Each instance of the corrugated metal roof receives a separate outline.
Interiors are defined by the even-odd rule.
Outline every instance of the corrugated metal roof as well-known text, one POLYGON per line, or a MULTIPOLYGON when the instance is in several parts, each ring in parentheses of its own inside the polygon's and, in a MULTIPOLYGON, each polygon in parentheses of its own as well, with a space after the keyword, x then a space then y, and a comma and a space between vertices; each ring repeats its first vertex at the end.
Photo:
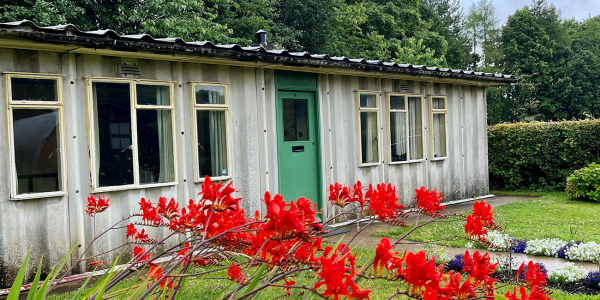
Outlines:
POLYGON ((235 44, 221 45, 206 41, 187 42, 180 37, 154 38, 148 34, 142 34, 120 35, 111 29, 105 30, 81 31, 72 24, 40 27, 28 20, 14 22, 0 23, 0 32, 22 38, 29 38, 37 42, 67 42, 91 46, 116 46, 136 49, 140 50, 182 52, 190 54, 227 56, 246 61, 251 59, 291 64, 327 67, 360 69, 368 72, 371 71, 457 78, 458 79, 511 83, 516 81, 511 75, 478 72, 456 69, 429 67, 421 65, 402 64, 377 60, 353 59, 345 57, 331 57, 325 54, 311 54, 307 52, 291 52, 284 50, 268 50, 261 46, 253 46, 245 47, 235 44), (89 40, 89 38, 95 38, 94 42, 89 40))

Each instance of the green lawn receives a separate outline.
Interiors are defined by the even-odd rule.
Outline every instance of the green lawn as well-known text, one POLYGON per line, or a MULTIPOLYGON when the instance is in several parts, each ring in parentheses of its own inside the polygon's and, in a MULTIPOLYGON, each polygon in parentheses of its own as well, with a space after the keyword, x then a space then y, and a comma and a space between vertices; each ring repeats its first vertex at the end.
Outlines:
MULTIPOLYGON (((189 281, 186 285, 187 288, 183 290, 182 299, 195 299, 202 300, 211 299, 211 295, 215 295, 220 288, 229 287, 229 281, 225 280, 201 279, 189 281)), ((362 289, 368 289, 372 290, 371 297, 372 300, 386 299, 399 288, 403 290, 404 286, 396 282, 392 282, 383 280, 363 280, 357 282, 362 289)), ((371 261, 374 256, 374 249, 369 249, 356 248, 351 251, 358 254, 357 266, 361 266, 371 261)), ((594 296, 574 295, 555 290, 552 295, 553 299, 558 300, 568 299, 581 300, 589 299, 600 300, 600 296, 594 296)), ((280 288, 269 288, 256 299, 274 299, 280 296, 282 292, 280 288)), ((140 283, 135 277, 119 284, 109 292, 113 292, 123 289, 127 289, 134 285, 140 283)), ((70 300, 72 293, 66 293, 68 294, 54 295, 49 298, 51 300, 70 300)), ((215 274, 211 274, 211 277, 220 277, 227 276, 225 270, 215 274)), ((127 299, 127 293, 111 299, 127 299)), ((505 287, 499 290, 503 294, 509 289, 505 287)), ((402 296, 393 299, 407 300, 407 297, 402 296)), ((309 283, 314 279, 310 278, 305 280, 305 284, 309 283)), ((312 296, 308 299, 322 299, 321 297, 312 296)))
MULTIPOLYGON (((600 242, 600 203, 577 201, 573 200, 563 193, 534 193, 535 196, 542 196, 525 201, 512 203, 501 206, 495 208, 495 219, 497 223, 505 228, 505 232, 510 236, 518 239, 557 238, 567 241, 573 239, 583 239, 587 241, 593 241, 600 242)), ((462 222, 452 222, 448 223, 437 223, 429 225, 415 231, 409 239, 415 241, 427 241, 436 240, 455 235, 464 236, 464 228, 462 222)), ((398 228, 388 231, 377 233, 376 236, 399 237, 414 226, 407 228, 398 228)), ((463 239, 454 239, 456 240, 440 242, 441 245, 457 247, 464 247, 467 241, 463 239)), ((529 194, 517 193, 499 193, 508 196, 521 196, 529 194)))

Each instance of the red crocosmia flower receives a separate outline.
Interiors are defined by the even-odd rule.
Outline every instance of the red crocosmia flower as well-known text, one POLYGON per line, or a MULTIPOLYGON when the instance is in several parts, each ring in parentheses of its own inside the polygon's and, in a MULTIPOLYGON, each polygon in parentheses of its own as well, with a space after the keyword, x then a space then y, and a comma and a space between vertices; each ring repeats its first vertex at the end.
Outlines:
POLYGON ((438 214, 438 211, 442 211, 446 207, 440 204, 440 200, 442 199, 442 193, 437 194, 436 189, 430 192, 425 187, 421 186, 421 188, 415 190, 416 194, 415 198, 417 201, 416 207, 425 213, 429 215, 434 215, 438 214))
POLYGON ((351 294, 349 295, 349 299, 353 299, 360 300, 365 299, 370 300, 369 293, 370 295, 371 290, 360 290, 359 287, 355 284, 354 283, 351 287, 351 294))
POLYGON ((512 294, 509 290, 504 296, 509 300, 550 300, 553 298, 548 297, 547 292, 543 289, 536 286, 531 289, 529 296, 527 293, 527 290, 523 287, 519 287, 519 292, 517 292, 517 287, 515 287, 512 294))
POLYGON ((350 203, 354 202, 354 198, 350 197, 350 192, 348 188, 339 183, 335 183, 330 185, 329 190, 330 191, 329 200, 333 205, 335 205, 339 206, 343 208, 344 207, 350 203))
POLYGON ((136 240, 140 242, 148 242, 149 240, 148 234, 145 233, 145 229, 142 229, 142 231, 138 232, 135 237, 135 241, 136 240))
MULTIPOLYGON (((189 242, 184 245, 184 249, 180 250, 178 253, 178 259, 181 260, 182 260, 184 256, 190 252, 191 252, 191 245, 189 242)), ((189 261, 189 257, 185 260, 184 264, 187 264, 189 261)))
POLYGON ((101 266, 105 264, 105 261, 92 261, 87 264, 90 266, 101 266))
POLYGON ((466 251, 463 260, 464 263, 462 271, 470 275, 470 277, 474 279, 474 286, 482 288, 489 288, 493 289, 493 285, 494 279, 489 276, 494 274, 496 270, 498 263, 492 264, 491 259, 488 253, 481 255, 479 251, 475 251, 471 257, 469 251, 466 251))
POLYGON ((355 274, 354 266, 355 262, 355 258, 347 252, 339 257, 337 251, 332 256, 328 257, 327 254, 333 249, 328 246, 320 260, 319 272, 317 274, 321 280, 315 284, 314 288, 317 289, 322 286, 326 286, 326 289, 322 295, 322 296, 331 298, 334 300, 338 300, 343 296, 350 296, 349 290, 352 290, 352 295, 360 295, 361 299, 368 299, 369 290, 361 291, 356 285, 353 278, 355 274), (350 267, 346 266, 350 263, 350 267))
MULTIPOLYGON (((152 279, 152 283, 156 283, 158 281, 162 280, 162 282, 160 282, 159 287, 162 288, 168 287, 166 288, 170 289, 173 287, 174 279, 167 279, 161 280, 163 279, 164 275, 162 273, 162 269, 159 267, 151 266, 150 270, 147 275, 147 278, 151 278, 152 279)), ((149 288, 150 284, 148 284, 149 288)))
MULTIPOLYGON (((526 283, 530 288, 537 287, 543 288, 546 286, 547 282, 546 274, 542 273, 540 263, 534 263, 533 261, 529 261, 527 268, 524 275, 526 283)), ((517 279, 520 279, 520 274, 524 271, 525 263, 522 263, 517 273, 517 279)))
POLYGON ((228 270, 228 275, 231 280, 242 284, 245 282, 245 277, 243 274, 240 266, 233 266, 235 265, 235 261, 230 264, 230 268, 228 270))
POLYGON ((202 196, 200 202, 203 209, 211 209, 215 211, 221 212, 227 210, 239 210, 239 202, 242 198, 236 198, 232 197, 232 193, 237 192, 232 186, 232 182, 223 187, 221 183, 216 184, 211 181, 209 176, 207 175, 201 187, 201 191, 197 194, 202 196))
POLYGON ((109 198, 105 198, 105 196, 101 195, 97 200, 94 195, 90 195, 87 199, 88 203, 87 202, 87 207, 85 211, 87 214, 93 217, 95 214, 103 212, 109 207, 109 198))
POLYGON ((467 216, 466 222, 464 226, 465 230, 465 233, 467 237, 472 238, 478 241, 485 241, 485 237, 487 234, 487 230, 482 226, 484 225, 480 222, 475 220, 472 215, 468 215, 470 216, 467 216))
POLYGON ((157 213, 160 215, 164 216, 166 219, 171 220, 174 218, 179 216, 178 205, 178 204, 173 197, 171 199, 167 205, 167 198, 165 197, 159 197, 159 202, 157 206, 157 213))
POLYGON ((377 247, 373 265, 374 267, 374 276, 382 275, 384 269, 388 269, 388 272, 391 265, 390 263, 394 257, 399 252, 391 252, 392 246, 391 248, 390 242, 388 238, 383 238, 380 242, 377 247), (381 267, 380 271, 381 275, 377 271, 378 267, 381 267))
POLYGON ((447 300, 450 299, 446 296, 444 296, 440 297, 437 290, 432 288, 427 288, 425 291, 423 298, 423 300, 447 300))
POLYGON ((449 297, 453 299, 467 299, 475 297, 476 293, 472 283, 471 277, 469 275, 466 280, 461 284, 462 278, 461 274, 457 272, 451 271, 449 273, 443 276, 444 280, 444 285, 440 288, 441 294, 449 297))
POLYGON ((289 281, 286 279, 284 279, 285 284, 283 284, 287 287, 283 288, 285 293, 289 296, 290 294, 291 296, 291 287, 293 287, 294 286, 296 282, 294 281, 289 281))
POLYGON ((368 199, 364 194, 364 188, 359 180, 354 186, 352 192, 353 192, 352 196, 354 200, 354 201, 359 203, 361 207, 361 212, 364 217, 364 206, 368 203, 368 199))
POLYGON ((370 200, 369 212, 374 215, 376 215, 380 221, 388 221, 392 219, 396 219, 398 214, 404 207, 403 205, 398 203, 399 198, 396 194, 396 189, 390 184, 386 185, 382 184, 377 185, 377 188, 374 192, 370 184, 369 188, 365 194, 369 196, 370 200))
POLYGON ((131 223, 125 228, 127 229, 127 233, 126 237, 129 242, 129 238, 131 238, 133 239, 137 232, 137 230, 134 225, 135 224, 131 223))
POLYGON ((409 285, 410 295, 419 297, 423 295, 425 288, 430 287, 439 288, 441 277, 435 264, 435 258, 428 261, 426 257, 426 253, 424 251, 420 251, 415 254, 415 253, 410 252, 402 257, 401 260, 406 266, 406 268, 398 267, 398 276, 404 279, 405 282, 409 285))
POLYGON ((494 210, 492 206, 488 203, 487 203, 483 200, 474 203, 473 208, 473 214, 472 214, 475 221, 479 222, 484 226, 488 226, 494 222, 493 216, 493 212, 494 210))

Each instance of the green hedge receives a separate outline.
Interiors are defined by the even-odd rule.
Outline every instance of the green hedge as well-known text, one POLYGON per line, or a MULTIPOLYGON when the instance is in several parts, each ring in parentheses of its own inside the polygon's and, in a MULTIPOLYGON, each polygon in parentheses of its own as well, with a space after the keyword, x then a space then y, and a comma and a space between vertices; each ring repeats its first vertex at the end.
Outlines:
POLYGON ((541 191, 564 190, 567 177, 576 170, 584 167, 593 162, 600 162, 600 120, 587 120, 583 121, 546 122, 501 124, 488 127, 489 153, 490 190, 532 190, 541 191))

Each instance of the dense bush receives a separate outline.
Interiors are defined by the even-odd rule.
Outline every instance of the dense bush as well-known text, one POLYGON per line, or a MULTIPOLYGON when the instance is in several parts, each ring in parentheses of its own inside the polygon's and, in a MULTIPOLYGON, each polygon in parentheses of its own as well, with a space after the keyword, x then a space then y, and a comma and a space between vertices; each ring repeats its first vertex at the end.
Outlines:
POLYGON ((568 177, 566 191, 568 195, 573 197, 592 200, 600 203, 600 165, 592 162, 588 167, 575 171, 572 175, 568 177))
POLYGON ((546 122, 503 124, 488 127, 489 168, 490 176, 490 188, 502 190, 537 190, 541 191, 564 190, 567 177, 576 170, 584 167, 593 162, 600 162, 600 120, 587 120, 583 121, 546 122))

